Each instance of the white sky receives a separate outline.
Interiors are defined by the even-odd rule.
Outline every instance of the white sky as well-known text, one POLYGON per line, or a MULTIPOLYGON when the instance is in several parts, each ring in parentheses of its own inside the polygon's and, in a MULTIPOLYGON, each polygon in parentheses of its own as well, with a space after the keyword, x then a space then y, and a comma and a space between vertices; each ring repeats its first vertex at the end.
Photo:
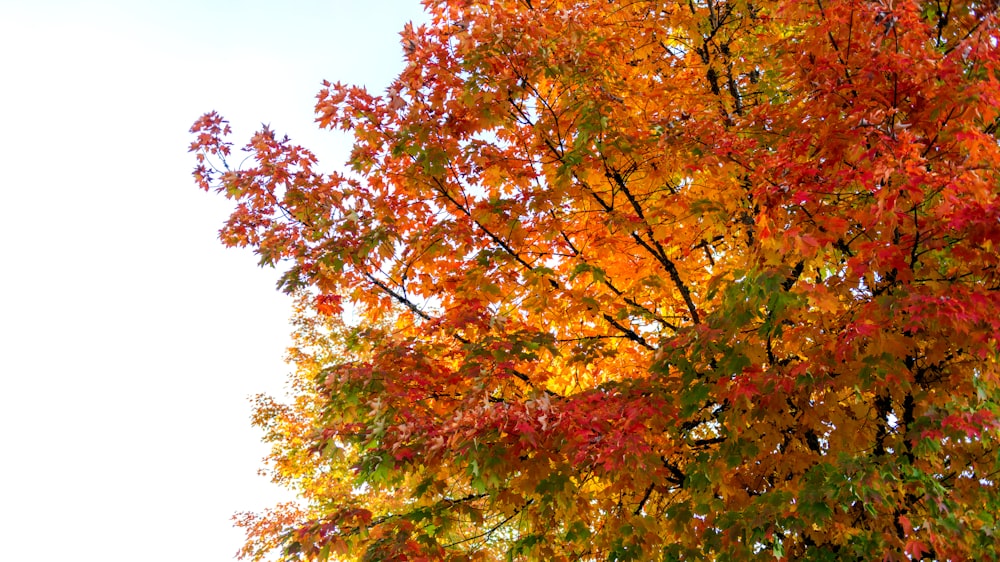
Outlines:
POLYGON ((264 121, 325 157, 328 169, 345 159, 347 143, 314 127, 312 107, 322 79, 359 83, 381 92, 402 65, 397 33, 406 21, 423 19, 417 0, 173 0, 61 1, 0 0, 0 357, 0 560, 205 561, 230 560, 243 539, 229 519, 235 511, 264 508, 285 496, 256 473, 265 450, 249 421, 248 395, 281 392, 288 369, 282 360, 288 341, 290 302, 274 290, 275 272, 258 268, 250 252, 223 249, 215 237, 229 207, 221 197, 198 191, 191 180, 190 125, 201 114, 214 108, 233 123, 237 145, 264 121))

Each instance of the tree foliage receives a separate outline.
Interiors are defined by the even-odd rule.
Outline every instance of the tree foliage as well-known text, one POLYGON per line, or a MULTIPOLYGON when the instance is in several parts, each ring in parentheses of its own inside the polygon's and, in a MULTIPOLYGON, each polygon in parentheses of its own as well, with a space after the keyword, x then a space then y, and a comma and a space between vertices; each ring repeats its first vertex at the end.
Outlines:
POLYGON ((261 397, 255 420, 272 444, 271 475, 298 491, 303 501, 240 520, 250 533, 243 555, 256 559, 273 550, 286 560, 742 560, 761 557, 813 560, 997 559, 1000 384, 1000 192, 998 4, 991 0, 697 0, 670 2, 595 0, 424 0, 431 22, 401 32, 406 68, 381 96, 356 86, 326 82, 315 106, 320 127, 348 131, 355 140, 348 171, 321 173, 314 154, 264 127, 246 146, 249 165, 229 168, 228 124, 214 112, 195 123, 196 182, 233 200, 235 209, 220 235, 226 245, 254 247, 264 265, 283 267, 282 289, 298 295, 295 400, 286 405, 261 397))

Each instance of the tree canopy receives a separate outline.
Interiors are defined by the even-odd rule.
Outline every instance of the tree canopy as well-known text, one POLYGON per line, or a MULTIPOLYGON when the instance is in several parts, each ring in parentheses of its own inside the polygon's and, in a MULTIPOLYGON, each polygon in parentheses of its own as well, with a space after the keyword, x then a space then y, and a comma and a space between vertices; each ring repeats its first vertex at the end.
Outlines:
POLYGON ((239 519, 250 535, 244 557, 292 560, 744 560, 762 557, 810 560, 995 560, 1000 502, 1000 369, 1000 191, 998 2, 991 0, 697 0, 666 2, 598 0, 424 0, 430 23, 400 33, 406 67, 384 93, 327 81, 315 104, 319 126, 347 131, 355 140, 347 169, 322 172, 313 153, 265 127, 251 138, 236 167, 224 118, 209 112, 194 124, 197 184, 233 200, 234 211, 220 233, 225 245, 253 247, 262 264, 282 268, 281 289, 297 295, 294 400, 287 404, 261 396, 255 420, 271 443, 270 474, 299 493, 301 501, 239 519))

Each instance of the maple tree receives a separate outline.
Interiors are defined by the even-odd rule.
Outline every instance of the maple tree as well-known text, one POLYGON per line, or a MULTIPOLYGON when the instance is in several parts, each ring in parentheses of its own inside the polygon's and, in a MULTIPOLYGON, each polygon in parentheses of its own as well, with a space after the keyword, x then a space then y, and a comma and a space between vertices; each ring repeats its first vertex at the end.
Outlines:
POLYGON ((306 560, 342 559, 739 560, 760 557, 817 560, 994 560, 999 510, 1000 194, 998 2, 952 0, 692 0, 681 2, 425 0, 431 22, 401 32, 406 67, 383 95, 345 84, 325 83, 316 107, 320 127, 348 131, 355 141, 347 172, 320 172, 314 154, 265 128, 247 143, 248 166, 229 168, 228 123, 212 112, 195 123, 196 182, 233 200, 236 208, 220 234, 225 244, 254 247, 262 264, 284 268, 280 287, 298 296, 293 403, 260 397, 255 420, 272 444, 271 474, 300 493, 301 501, 241 519, 250 536, 242 556, 306 560))

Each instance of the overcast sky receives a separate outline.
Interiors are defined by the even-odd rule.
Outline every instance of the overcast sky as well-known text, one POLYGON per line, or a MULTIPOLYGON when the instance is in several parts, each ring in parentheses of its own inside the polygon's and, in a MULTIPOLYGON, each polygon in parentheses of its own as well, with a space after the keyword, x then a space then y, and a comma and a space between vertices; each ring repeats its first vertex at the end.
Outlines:
POLYGON ((290 301, 274 291, 276 272, 259 269, 249 251, 224 250, 215 237, 229 207, 221 197, 197 191, 190 177, 189 126, 202 113, 215 109, 232 122, 239 143, 263 122, 316 151, 331 170, 347 157, 345 139, 316 130, 311 109, 323 78, 361 84, 381 92, 402 65, 398 34, 405 22, 423 18, 417 0, 271 0, 120 0, 112 1, 0 0, 0 324, 0 560, 205 561, 230 560, 243 539, 229 519, 235 511, 261 509, 285 496, 256 474, 265 451, 249 421, 249 396, 260 392, 281 393, 288 370, 282 359, 288 342, 290 301))

